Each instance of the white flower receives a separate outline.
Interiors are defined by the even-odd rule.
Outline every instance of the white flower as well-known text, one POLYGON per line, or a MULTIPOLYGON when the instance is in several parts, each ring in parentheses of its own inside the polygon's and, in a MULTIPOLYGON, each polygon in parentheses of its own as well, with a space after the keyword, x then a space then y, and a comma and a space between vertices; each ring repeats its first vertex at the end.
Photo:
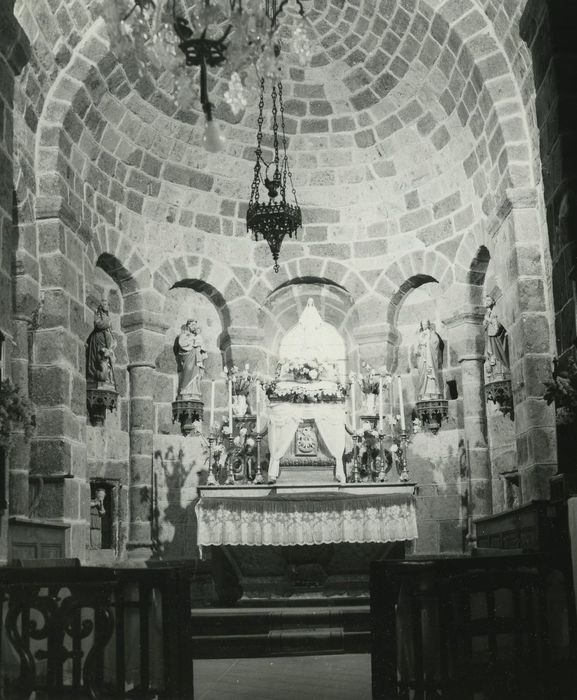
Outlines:
POLYGON ((314 380, 315 379, 319 376, 318 373, 319 372, 315 369, 311 369, 309 372, 309 376, 314 380))
POLYGON ((230 435, 231 433, 231 429, 228 425, 224 425, 222 428, 222 433, 226 435, 230 435))
POLYGON ((240 447, 241 443, 241 439, 240 436, 235 436, 233 440, 233 444, 238 447, 240 447))
POLYGON ((241 437, 244 437, 247 433, 248 432, 247 428, 244 427, 240 429, 239 433, 241 437))
POLYGON ((255 440, 252 438, 247 438, 246 443, 247 446, 253 447, 255 444, 255 440))
POLYGON ((393 444, 390 449, 390 450, 392 453, 396 453, 398 450, 399 449, 397 444, 393 444))

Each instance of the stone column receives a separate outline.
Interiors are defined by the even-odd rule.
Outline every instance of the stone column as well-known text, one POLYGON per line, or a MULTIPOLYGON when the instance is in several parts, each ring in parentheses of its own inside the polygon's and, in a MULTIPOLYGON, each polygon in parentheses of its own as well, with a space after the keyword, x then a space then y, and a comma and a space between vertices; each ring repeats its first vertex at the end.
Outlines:
MULTIPOLYGON (((153 498, 153 478, 154 388, 156 360, 163 350, 166 327, 164 320, 159 312, 141 308, 124 314, 122 321, 122 328, 126 334, 127 351, 130 361, 127 368, 129 375, 129 436, 130 452, 129 475, 129 519, 127 549, 128 557, 137 560, 145 560, 150 558, 153 545, 152 518, 153 498)), ((145 299, 151 308, 160 308, 150 298, 139 292, 139 297, 132 300, 131 304, 136 301, 142 306, 145 299)))
MULTIPOLYGON (((13 436, 13 444, 10 452, 9 467, 9 511, 11 516, 29 516, 29 481, 30 443, 25 439, 23 430, 15 428, 13 436)), ((13 380, 20 389, 22 395, 28 397, 29 341, 30 319, 22 316, 16 316, 13 321, 14 335, 14 343, 12 351, 11 370, 13 380)))
POLYGON ((464 433, 470 468, 472 492, 473 516, 478 517, 491 514, 492 510, 492 479, 487 438, 487 433, 484 386, 484 355, 463 355, 458 358, 461 370, 461 379, 463 406, 464 433))
POLYGON ((448 341, 450 349, 450 362, 454 369, 458 368, 460 379, 459 399, 461 406, 459 412, 462 417, 463 436, 468 452, 470 466, 472 493, 472 504, 474 518, 492 513, 492 479, 487 438, 486 414, 484 384, 484 376, 483 331, 482 326, 483 314, 472 311, 457 312, 445 321, 448 332, 448 341))
POLYGON ((129 373, 130 407, 129 411, 130 469, 129 501, 130 521, 127 549, 129 558, 148 559, 152 549, 152 491, 154 406, 153 399, 154 365, 145 362, 129 364, 128 369, 129 373))

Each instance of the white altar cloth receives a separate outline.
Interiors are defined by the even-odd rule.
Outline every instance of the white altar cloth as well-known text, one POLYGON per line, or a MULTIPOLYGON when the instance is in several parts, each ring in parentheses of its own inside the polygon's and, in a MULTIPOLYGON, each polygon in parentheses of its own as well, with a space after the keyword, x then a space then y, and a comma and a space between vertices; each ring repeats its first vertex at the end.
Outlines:
POLYGON ((271 494, 261 496, 236 498, 229 495, 232 489, 223 491, 220 497, 217 486, 212 493, 201 497, 196 506, 197 524, 197 542, 199 546, 242 545, 316 545, 320 544, 386 542, 412 540, 418 537, 415 502, 411 487, 403 492, 387 492, 358 495, 354 493, 331 492, 271 494))
POLYGON ((278 479, 281 460, 294 437, 300 423, 304 419, 314 419, 321 436, 325 443, 328 450, 336 458, 335 477, 338 482, 346 482, 342 458, 345 448, 345 414, 344 403, 312 403, 312 404, 280 402, 271 404, 269 411, 269 422, 268 431, 270 455, 270 461, 268 475, 268 479, 278 479))

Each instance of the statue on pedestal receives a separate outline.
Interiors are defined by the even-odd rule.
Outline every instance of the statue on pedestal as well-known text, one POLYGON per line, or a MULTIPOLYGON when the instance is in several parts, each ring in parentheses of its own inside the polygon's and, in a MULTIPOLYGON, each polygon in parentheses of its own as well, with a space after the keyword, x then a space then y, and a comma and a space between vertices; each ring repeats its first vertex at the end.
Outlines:
POLYGON ((418 382, 417 401, 443 399, 443 384, 442 371, 444 342, 436 331, 434 325, 428 320, 425 327, 421 321, 417 345, 413 349, 413 364, 419 371, 418 382))
POLYGON ((486 295, 484 304, 486 309, 485 316, 483 322, 485 337, 485 367, 488 378, 493 379, 501 379, 508 376, 510 365, 508 339, 508 335, 506 330, 500 321, 495 308, 496 301, 492 296, 486 295))
POLYGON ((485 396, 487 401, 492 401, 504 415, 509 415, 512 420, 514 416, 514 407, 510 374, 510 365, 508 335, 506 330, 500 321, 495 308, 495 299, 488 294, 484 301, 486 310, 483 322, 485 341, 485 396))
POLYGON ((178 398, 196 397, 200 399, 201 394, 200 383, 204 373, 204 361, 207 355, 203 342, 199 326, 196 320, 190 319, 181 327, 181 331, 175 340, 173 348, 176 359, 179 380, 178 385, 178 398))
POLYGON ((102 299, 95 313, 94 327, 86 342, 87 409, 92 425, 103 426, 107 410, 115 410, 117 402, 117 393, 113 367, 115 342, 111 329, 111 321, 109 315, 108 300, 102 299))
POLYGON ((113 370, 114 350, 116 343, 111 330, 108 301, 103 299, 95 312, 94 327, 86 342, 86 376, 88 385, 94 387, 101 385, 108 385, 115 387, 114 371, 113 370))

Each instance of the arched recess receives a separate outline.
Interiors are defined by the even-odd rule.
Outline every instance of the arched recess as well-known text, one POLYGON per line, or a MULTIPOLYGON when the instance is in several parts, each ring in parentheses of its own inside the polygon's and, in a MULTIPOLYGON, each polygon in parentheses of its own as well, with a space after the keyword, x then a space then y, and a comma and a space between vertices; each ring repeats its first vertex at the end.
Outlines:
POLYGON ((279 356, 279 349, 281 341, 291 329, 295 327, 309 299, 312 299, 319 314, 324 321, 332 325, 344 339, 347 359, 349 362, 353 346, 350 319, 350 311, 353 306, 353 299, 347 289, 329 279, 310 276, 293 278, 283 283, 270 293, 263 305, 262 313, 269 372, 274 372, 279 356))
POLYGON ((87 521, 89 546, 87 554, 88 561, 96 564, 109 561, 114 557, 124 557, 129 536, 129 492, 134 482, 129 466, 132 458, 131 441, 136 434, 130 419, 131 409, 130 362, 127 335, 124 328, 127 300, 138 293, 133 275, 118 258, 108 251, 99 255, 92 269, 85 267, 86 277, 84 284, 85 298, 86 331, 90 332, 94 313, 103 300, 107 301, 112 334, 115 342, 113 361, 114 380, 118 394, 116 410, 107 412, 103 427, 93 426, 88 419, 86 427, 87 490, 81 492, 84 496, 78 505, 79 511, 87 521), (101 517, 91 511, 90 500, 94 499, 97 488, 105 492, 105 516, 101 517))

